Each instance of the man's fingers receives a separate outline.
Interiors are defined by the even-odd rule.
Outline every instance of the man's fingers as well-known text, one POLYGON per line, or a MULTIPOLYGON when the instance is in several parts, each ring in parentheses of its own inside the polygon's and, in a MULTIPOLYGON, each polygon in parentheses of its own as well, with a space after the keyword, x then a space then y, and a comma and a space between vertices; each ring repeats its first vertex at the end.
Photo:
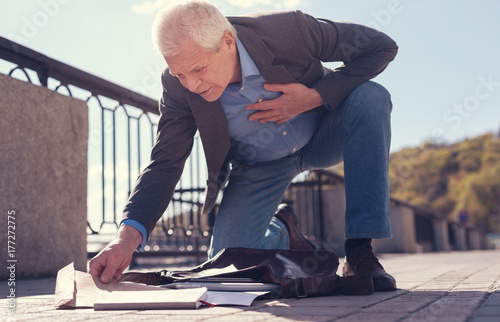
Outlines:
POLYGON ((281 118, 278 114, 276 110, 268 110, 266 111, 262 111, 251 114, 248 119, 250 121, 259 120, 260 124, 261 123, 269 121, 274 121, 281 118))
POLYGON ((109 283, 115 280, 115 276, 117 272, 117 268, 112 265, 109 262, 105 269, 102 273, 100 277, 100 281, 103 283, 109 283))
POLYGON ((104 269, 105 267, 106 266, 102 264, 99 257, 95 257, 89 261, 89 269, 88 273, 91 275, 99 277, 104 269))
POLYGON ((272 115, 263 116, 258 119, 259 123, 272 122, 274 122, 282 118, 283 117, 281 117, 277 115, 271 114, 272 115))
POLYGON ((272 108, 275 104, 271 102, 274 100, 264 101, 262 99, 257 102, 247 106, 246 107, 247 110, 268 110, 272 108))
MULTIPOLYGON (((119 233, 120 235, 112 241, 96 256, 89 262, 89 274, 99 277, 100 281, 103 283, 109 283, 117 280, 130 263, 133 251, 134 251, 136 246, 135 242, 130 243, 124 238, 124 234, 128 234, 126 229, 120 228, 119 233)), ((136 231, 135 228, 131 228, 132 230, 128 231, 136 231)), ((135 238, 139 244, 139 238, 135 238)), ((136 234, 140 234, 138 230, 136 234)))
POLYGON ((281 84, 279 83, 268 83, 264 84, 264 89, 268 91, 279 92, 284 92, 290 87, 290 83, 281 84))
POLYGON ((89 270, 88 272, 90 275, 97 276, 97 277, 101 275, 102 267, 98 267, 95 265, 89 264, 89 270))
POLYGON ((104 283, 108 283, 113 281, 115 276, 116 272, 120 265, 118 264, 116 260, 113 260, 113 256, 109 256, 110 249, 105 249, 90 261, 89 266, 89 274, 99 277, 100 281, 104 283))
POLYGON ((278 125, 282 123, 286 122, 291 119, 289 118, 283 118, 276 121, 277 126, 278 125))

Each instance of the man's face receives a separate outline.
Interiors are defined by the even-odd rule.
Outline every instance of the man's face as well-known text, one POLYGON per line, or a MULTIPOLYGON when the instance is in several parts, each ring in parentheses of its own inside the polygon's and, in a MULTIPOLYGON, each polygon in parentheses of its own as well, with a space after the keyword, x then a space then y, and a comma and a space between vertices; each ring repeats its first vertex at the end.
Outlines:
POLYGON ((170 73, 178 78, 183 86, 192 92, 200 95, 207 101, 211 102, 217 100, 222 94, 229 83, 241 81, 241 74, 239 66, 239 60, 235 41, 231 33, 226 32, 221 40, 222 46, 218 52, 207 52, 200 46, 190 39, 186 39, 179 47, 179 54, 165 58, 170 70, 170 73))

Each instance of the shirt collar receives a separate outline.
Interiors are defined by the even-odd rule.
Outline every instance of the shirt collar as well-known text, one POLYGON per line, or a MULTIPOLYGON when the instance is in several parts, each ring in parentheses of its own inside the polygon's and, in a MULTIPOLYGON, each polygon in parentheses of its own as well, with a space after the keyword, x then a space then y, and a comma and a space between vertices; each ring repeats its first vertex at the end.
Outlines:
POLYGON ((241 70, 242 74, 242 79, 243 83, 245 83, 245 79, 250 76, 259 75, 260 75, 260 72, 258 68, 253 60, 250 56, 245 48, 239 39, 236 42, 239 54, 241 70))

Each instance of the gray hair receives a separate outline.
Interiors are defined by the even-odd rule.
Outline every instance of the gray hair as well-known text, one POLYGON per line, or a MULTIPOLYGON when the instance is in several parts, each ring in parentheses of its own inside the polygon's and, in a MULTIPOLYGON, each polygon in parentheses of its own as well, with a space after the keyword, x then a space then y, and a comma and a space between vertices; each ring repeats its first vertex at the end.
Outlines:
POLYGON ((185 39, 190 38, 207 51, 218 52, 221 47, 221 40, 225 31, 230 31, 236 40, 237 35, 235 29, 227 19, 216 6, 206 1, 194 0, 168 7, 159 11, 154 20, 152 30, 152 38, 153 44, 163 57, 175 55, 178 53, 178 47, 185 39))

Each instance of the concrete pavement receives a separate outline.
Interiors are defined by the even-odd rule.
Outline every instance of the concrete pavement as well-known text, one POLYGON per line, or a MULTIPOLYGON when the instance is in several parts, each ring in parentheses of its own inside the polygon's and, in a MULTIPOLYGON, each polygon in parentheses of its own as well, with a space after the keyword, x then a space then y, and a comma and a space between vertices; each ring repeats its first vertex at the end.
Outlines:
POLYGON ((95 311, 91 309, 54 309, 54 278, 16 281, 16 314, 9 314, 8 305, 9 288, 6 281, 0 281, 0 321, 52 321, 107 320, 134 321, 149 320, 188 321, 192 320, 215 321, 406 321, 466 321, 471 322, 500 321, 500 250, 458 252, 414 254, 380 255, 382 264, 397 280, 399 289, 393 292, 377 293, 367 296, 336 296, 295 299, 265 300, 255 301, 251 307, 228 306, 224 307, 203 307, 197 310, 147 310, 95 311))

